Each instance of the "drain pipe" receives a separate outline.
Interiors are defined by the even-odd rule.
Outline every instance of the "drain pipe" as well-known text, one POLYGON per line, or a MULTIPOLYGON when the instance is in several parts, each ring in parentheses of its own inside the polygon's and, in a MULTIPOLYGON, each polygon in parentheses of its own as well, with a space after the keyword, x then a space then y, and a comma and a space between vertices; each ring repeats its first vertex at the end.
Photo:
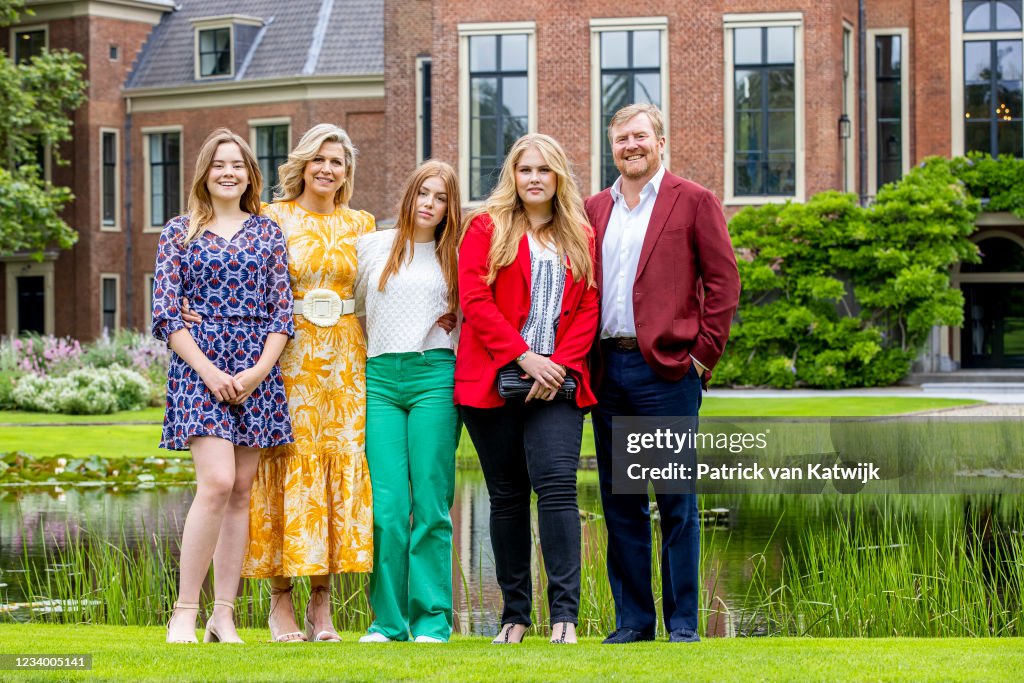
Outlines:
POLYGON ((867 145, 867 91, 866 87, 867 79, 866 68, 867 40, 866 31, 865 0, 858 0, 858 64, 857 68, 858 88, 858 176, 860 205, 864 206, 867 202, 867 166, 868 162, 867 145))
POLYGON ((131 330, 134 326, 134 292, 132 222, 133 195, 131 186, 132 172, 132 148, 131 139, 132 124, 131 99, 127 97, 123 139, 122 142, 125 173, 123 183, 125 200, 124 204, 123 229, 125 237, 125 327, 131 330))

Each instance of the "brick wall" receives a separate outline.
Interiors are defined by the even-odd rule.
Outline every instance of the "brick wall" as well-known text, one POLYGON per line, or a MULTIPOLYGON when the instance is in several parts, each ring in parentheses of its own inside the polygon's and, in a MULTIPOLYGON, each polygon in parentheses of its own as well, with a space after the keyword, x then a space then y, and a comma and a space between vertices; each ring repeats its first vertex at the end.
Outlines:
MULTIPOLYGON (((417 165, 417 140, 416 63, 417 57, 431 55, 433 33, 431 0, 386 0, 385 5, 385 123, 387 144, 383 161, 386 166, 385 184, 383 197, 384 211, 379 218, 396 218, 402 190, 406 177, 417 165)), ((435 78, 434 88, 442 84, 435 78)))
POLYGON ((723 13, 802 12, 804 21, 806 190, 807 195, 842 184, 842 157, 837 125, 842 105, 842 20, 857 24, 857 0, 794 3, 786 0, 751 0, 744 2, 633 2, 626 12, 620 2, 596 0, 582 4, 526 0, 516 3, 474 0, 434 0, 434 155, 455 164, 458 159, 458 23, 535 20, 538 63, 538 129, 559 139, 576 168, 583 189, 590 190, 590 159, 590 18, 664 16, 668 19, 670 97, 668 107, 670 114, 669 143, 672 170, 706 185, 721 195, 725 190, 724 103, 725 75, 723 13))

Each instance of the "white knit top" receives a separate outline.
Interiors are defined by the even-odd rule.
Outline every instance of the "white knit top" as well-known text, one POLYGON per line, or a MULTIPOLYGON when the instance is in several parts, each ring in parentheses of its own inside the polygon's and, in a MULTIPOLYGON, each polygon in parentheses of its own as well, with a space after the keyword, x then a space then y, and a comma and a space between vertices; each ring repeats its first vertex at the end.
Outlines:
POLYGON ((378 231, 364 235, 357 242, 358 271, 355 288, 356 316, 366 316, 367 356, 372 357, 387 353, 419 352, 437 348, 454 349, 456 329, 451 336, 436 324, 439 317, 448 311, 447 287, 435 250, 435 242, 415 243, 413 258, 390 277, 383 292, 379 290, 379 281, 397 233, 394 229, 378 231))

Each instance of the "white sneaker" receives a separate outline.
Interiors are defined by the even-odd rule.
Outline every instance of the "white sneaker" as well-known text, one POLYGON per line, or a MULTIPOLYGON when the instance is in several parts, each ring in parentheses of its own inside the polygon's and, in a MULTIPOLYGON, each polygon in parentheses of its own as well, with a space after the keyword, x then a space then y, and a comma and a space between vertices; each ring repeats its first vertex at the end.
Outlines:
POLYGON ((433 637, 424 635, 415 636, 414 643, 445 643, 446 641, 433 637))
POLYGON ((392 639, 389 638, 378 632, 372 632, 360 638, 358 642, 363 643, 383 643, 392 642, 392 639))

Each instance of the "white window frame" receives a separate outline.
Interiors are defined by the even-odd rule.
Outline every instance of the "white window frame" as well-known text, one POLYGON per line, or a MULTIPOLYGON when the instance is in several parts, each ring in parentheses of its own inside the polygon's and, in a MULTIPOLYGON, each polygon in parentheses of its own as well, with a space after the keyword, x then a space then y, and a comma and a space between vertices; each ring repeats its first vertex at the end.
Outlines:
POLYGON ((951 79, 949 88, 951 101, 951 155, 955 157, 965 155, 965 141, 964 120, 965 114, 964 101, 965 97, 964 82, 964 43, 973 40, 1016 40, 1024 42, 1024 29, 1016 31, 963 32, 963 0, 950 0, 951 79))
POLYGON ((43 276, 44 280, 44 334, 53 335, 55 327, 54 302, 55 292, 55 272, 54 268, 56 255, 47 255, 46 260, 39 262, 30 257, 10 257, 3 260, 5 273, 6 301, 6 322, 7 334, 13 337, 19 334, 17 310, 17 277, 43 276))
MULTIPOLYGON (((876 37, 897 36, 901 38, 901 167, 903 176, 909 173, 911 165, 910 154, 910 69, 909 28, 884 28, 882 29, 870 29, 866 32, 867 48, 866 74, 867 80, 867 177, 868 187, 866 193, 869 197, 876 195, 878 189, 877 156, 878 143, 877 136, 877 94, 875 45, 876 37)), ((961 77, 961 94, 963 89, 961 77)))
POLYGON ((42 30, 44 34, 44 49, 49 49, 49 28, 48 24, 36 24, 32 25, 20 25, 9 28, 9 59, 15 60, 16 56, 16 52, 17 34, 34 32, 42 30))
POLYGON ((100 230, 104 232, 120 232, 121 226, 121 138, 119 129, 107 127, 99 127, 99 148, 98 157, 100 166, 99 179, 99 199, 98 203, 99 213, 98 217, 100 230), (103 208, 104 187, 103 158, 103 139, 105 135, 111 133, 115 135, 114 201, 114 222, 111 226, 104 223, 103 208))
POLYGON ((416 122, 416 154, 417 162, 421 163, 426 160, 424 156, 424 146, 423 142, 425 135, 430 132, 424 129, 423 87, 423 71, 426 64, 432 64, 432 57, 428 56, 416 57, 415 66, 415 100, 416 122))
MULTIPOLYGON (((257 128, 275 126, 287 126, 287 137, 288 141, 287 146, 290 151, 292 144, 292 119, 288 116, 278 117, 251 119, 246 122, 249 128, 249 142, 252 150, 258 161, 259 156, 257 128)), ((269 182, 269 178, 263 178, 264 188, 269 182)))
POLYGON ((149 272, 143 273, 144 311, 145 316, 143 322, 142 329, 149 330, 152 324, 152 301, 153 283, 155 279, 155 273, 149 272))
POLYGON ((114 332, 121 328, 121 287, 120 282, 121 276, 117 273, 101 272, 99 276, 99 330, 101 334, 104 329, 104 282, 107 280, 113 280, 115 284, 114 319, 114 327, 109 331, 114 332))
POLYGON ((143 233, 160 233, 164 225, 151 225, 151 188, 152 184, 150 158, 150 144, 149 135, 175 132, 179 134, 179 196, 182 203, 178 211, 183 211, 188 199, 184 193, 184 139, 183 126, 179 125, 170 126, 162 126, 144 127, 139 131, 142 135, 143 147, 144 193, 143 207, 144 213, 143 222, 143 233))
POLYGON ((536 25, 534 21, 490 23, 462 23, 458 24, 459 46, 458 61, 459 67, 459 104, 458 163, 461 193, 466 207, 473 208, 483 206, 483 200, 468 201, 470 194, 470 111, 469 38, 473 36, 526 34, 527 38, 528 117, 527 124, 527 132, 534 133, 537 129, 537 80, 536 25))
POLYGON ((239 24, 262 26, 264 22, 259 19, 242 15, 223 15, 219 16, 201 18, 192 20, 194 39, 194 76, 196 81, 223 79, 229 79, 235 77, 235 53, 236 37, 235 26, 239 24), (229 32, 229 72, 224 74, 202 75, 200 59, 200 34, 205 31, 215 30, 227 28, 229 32))
POLYGON ((804 202, 806 177, 805 166, 805 69, 803 12, 787 12, 783 13, 729 14, 723 15, 725 72, 724 84, 725 162, 724 167, 725 206, 736 206, 784 203, 791 200, 804 202), (734 30, 738 28, 759 28, 794 26, 794 49, 795 151, 796 179, 794 196, 735 196, 734 171, 735 140, 734 121, 735 98, 734 89, 734 30))
POLYGON ((590 20, 591 86, 591 112, 590 193, 594 194, 602 190, 601 183, 601 151, 603 140, 607 133, 602 124, 601 107, 601 70, 600 47, 601 34, 605 32, 656 30, 660 32, 660 62, 661 102, 660 109, 664 118, 666 142, 663 158, 663 166, 670 168, 670 147, 668 143, 670 129, 669 48, 668 17, 655 17, 616 18, 610 19, 598 18, 590 20))

